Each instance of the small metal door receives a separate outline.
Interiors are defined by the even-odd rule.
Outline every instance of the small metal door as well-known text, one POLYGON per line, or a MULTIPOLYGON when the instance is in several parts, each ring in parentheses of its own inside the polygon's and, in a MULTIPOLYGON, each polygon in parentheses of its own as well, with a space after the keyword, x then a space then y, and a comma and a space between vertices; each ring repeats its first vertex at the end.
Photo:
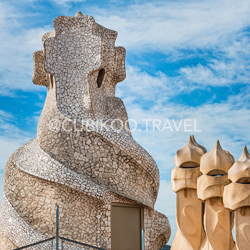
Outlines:
POLYGON ((142 218, 143 220, 142 213, 142 208, 138 206, 134 205, 124 204, 116 204, 118 203, 112 205, 111 214, 111 246, 112 250, 142 250, 142 218))

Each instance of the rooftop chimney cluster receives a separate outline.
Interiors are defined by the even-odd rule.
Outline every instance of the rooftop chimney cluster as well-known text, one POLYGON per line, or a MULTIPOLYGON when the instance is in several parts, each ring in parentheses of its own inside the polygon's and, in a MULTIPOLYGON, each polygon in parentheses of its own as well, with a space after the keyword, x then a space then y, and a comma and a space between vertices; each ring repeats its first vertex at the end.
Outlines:
POLYGON ((196 142, 194 136, 190 136, 188 143, 183 147, 177 151, 174 162, 176 166, 172 171, 172 188, 177 196, 177 204, 176 219, 178 229, 171 250, 250 250, 250 235, 247 230, 250 229, 250 156, 245 146, 241 157, 235 162, 234 157, 227 151, 222 148, 218 140, 213 149, 209 152, 202 146, 196 142), (233 225, 235 228, 235 243, 232 234, 233 225))

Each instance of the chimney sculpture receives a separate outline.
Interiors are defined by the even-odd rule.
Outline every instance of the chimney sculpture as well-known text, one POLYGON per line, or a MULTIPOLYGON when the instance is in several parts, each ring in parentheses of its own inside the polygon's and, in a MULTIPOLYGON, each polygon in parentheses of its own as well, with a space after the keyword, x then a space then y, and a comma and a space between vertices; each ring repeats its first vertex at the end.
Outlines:
POLYGON ((225 185, 229 184, 228 176, 227 175, 228 171, 233 164, 234 160, 233 156, 227 151, 223 150, 218 140, 215 147, 210 151, 202 156, 200 164, 200 169, 203 175, 198 178, 197 187, 198 198, 205 202, 204 224, 206 233, 206 237, 203 242, 200 250, 231 250, 234 246, 234 242, 232 236, 232 214, 229 210, 224 207, 223 200, 223 191, 225 185))
POLYGON ((233 182, 224 188, 224 198, 223 198, 225 206, 226 207, 234 212, 235 238, 235 244, 237 250, 250 250, 250 156, 248 152, 246 145, 243 150, 243 154, 241 156, 234 164, 228 172, 228 178, 233 182))
POLYGON ((142 241, 142 229, 145 229, 145 250, 160 250, 166 243, 170 236, 170 226, 166 216, 157 212, 154 207, 159 188, 159 171, 154 159, 133 138, 129 129, 126 109, 121 99, 115 96, 115 90, 117 83, 122 81, 126 78, 125 61, 125 48, 115 46, 117 32, 106 28, 95 22, 94 18, 79 12, 75 17, 60 16, 55 19, 53 23, 55 30, 44 35, 42 39, 44 50, 34 52, 34 63, 33 84, 47 86, 47 96, 37 129, 37 137, 16 150, 6 164, 4 176, 4 194, 0 212, 0 249, 5 250, 25 246, 55 236, 55 208, 58 204, 60 208, 60 236, 80 242, 107 249, 123 249, 113 244, 122 244, 113 236, 116 232, 121 238, 128 234, 135 240, 138 247, 134 246, 132 240, 124 240, 129 246, 124 248, 133 250, 139 249, 142 241), (122 227, 125 223, 119 223, 119 211, 129 217, 128 228, 131 223, 136 223, 136 238, 131 230, 122 227), (128 211, 132 211, 138 219, 134 220, 128 211))
POLYGON ((172 183, 172 189, 177 195, 177 206, 176 215, 177 227, 178 227, 176 235, 172 245, 171 250, 199 250, 201 244, 204 237, 203 221, 202 219, 203 213, 202 202, 198 199, 197 194, 197 178, 201 175, 200 170, 200 161, 201 157, 207 150, 195 141, 194 136, 190 136, 189 140, 187 145, 178 150, 175 156, 175 163, 176 167, 172 171, 171 179, 172 183))

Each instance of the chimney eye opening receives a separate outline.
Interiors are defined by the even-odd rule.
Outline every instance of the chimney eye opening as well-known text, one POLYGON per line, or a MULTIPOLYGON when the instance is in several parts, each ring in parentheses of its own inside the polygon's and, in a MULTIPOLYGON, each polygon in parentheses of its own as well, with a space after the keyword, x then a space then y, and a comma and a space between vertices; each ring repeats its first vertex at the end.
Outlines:
POLYGON ((237 179, 237 183, 244 184, 250 184, 250 177, 245 177, 241 178, 238 180, 237 179))
POLYGON ((225 171, 217 169, 213 170, 208 173, 207 174, 207 175, 216 177, 220 177, 228 174, 225 172, 225 171))
POLYGON ((102 85, 105 73, 105 69, 103 68, 99 71, 97 79, 97 86, 99 89, 102 85))

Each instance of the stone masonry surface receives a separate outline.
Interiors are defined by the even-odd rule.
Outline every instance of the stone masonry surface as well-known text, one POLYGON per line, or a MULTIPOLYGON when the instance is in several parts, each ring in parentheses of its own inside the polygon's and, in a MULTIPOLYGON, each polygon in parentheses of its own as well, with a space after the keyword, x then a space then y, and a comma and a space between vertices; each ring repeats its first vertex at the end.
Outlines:
MULTIPOLYGON (((58 204, 60 208, 60 236, 106 249, 111 249, 111 209, 112 203, 123 203, 140 205, 144 210, 145 250, 159 250, 165 245, 170 236, 170 227, 167 217, 154 210, 154 205, 157 197, 159 186, 159 173, 158 168, 151 156, 133 139, 129 129, 127 113, 124 105, 121 99, 115 97, 115 88, 117 83, 124 80, 126 76, 125 65, 125 48, 115 46, 117 32, 107 29, 96 23, 92 16, 82 15, 79 11, 75 17, 59 16, 54 21, 55 30, 44 35, 42 39, 44 49, 33 54, 34 61, 33 84, 47 86, 47 96, 37 129, 37 137, 16 150, 6 164, 4 176, 4 196, 0 212, 0 250, 10 250, 33 243, 51 237, 55 236, 55 208, 58 204)), ((69 245, 64 249, 80 249, 69 245)))

